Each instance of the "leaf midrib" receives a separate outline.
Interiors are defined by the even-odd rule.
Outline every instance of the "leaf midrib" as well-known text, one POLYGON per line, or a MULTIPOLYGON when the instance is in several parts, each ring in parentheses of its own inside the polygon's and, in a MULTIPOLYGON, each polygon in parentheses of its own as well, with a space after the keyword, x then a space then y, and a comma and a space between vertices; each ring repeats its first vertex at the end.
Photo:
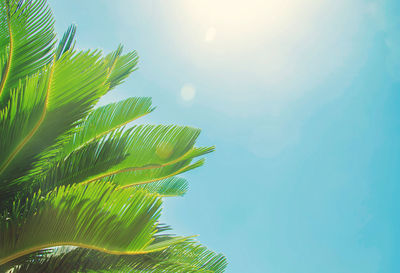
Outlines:
MULTIPOLYGON (((147 170, 160 168, 168 166, 179 162, 186 159, 184 158, 194 150, 190 149, 188 151, 179 157, 173 160, 163 164, 151 165, 139 167, 130 167, 113 171, 104 174, 87 180, 80 183, 85 184, 87 184, 98 180, 104 178, 117 174, 127 172, 134 171, 147 170)), ((142 182, 139 184, 145 184, 160 180, 161 179, 155 179, 157 180, 152 180, 148 182, 142 182)), ((184 167, 178 170, 178 172, 181 170, 186 168, 187 166, 184 167)))
MULTIPOLYGON (((9 54, 7 62, 7 64, 5 72, 4 72, 0 87, 0 97, 3 92, 7 81, 13 57, 14 44, 13 33, 12 33, 10 17, 9 11, 8 9, 7 14, 7 20, 9 35, 10 39, 9 54)), ((9 9, 9 5, 8 8, 9 9)))
POLYGON ((48 82, 46 88, 46 94, 44 106, 43 111, 40 118, 36 124, 32 129, 29 134, 25 137, 10 155, 8 158, 0 168, 0 174, 4 172, 12 161, 23 148, 31 139, 35 134, 38 130, 42 124, 45 118, 47 113, 48 101, 50 90, 51 84, 53 77, 55 64, 55 60, 53 62, 50 73, 48 82))
POLYGON ((174 172, 170 174, 160 178, 156 178, 148 180, 138 182, 122 186, 118 187, 117 190, 123 189, 135 186, 147 184, 158 181, 170 178, 183 172, 191 166, 192 165, 187 165, 174 172))
POLYGON ((74 246, 89 249, 100 251, 108 254, 117 255, 133 255, 146 254, 163 250, 169 247, 167 246, 149 250, 126 251, 108 250, 107 249, 91 245, 81 243, 71 242, 57 242, 59 243, 45 244, 41 245, 24 250, 18 252, 4 258, 0 260, 0 265, 3 265, 9 262, 26 255, 46 248, 61 246, 74 246))
MULTIPOLYGON (((130 120, 122 124, 116 126, 102 133, 98 134, 93 137, 89 139, 79 146, 71 151, 72 152, 81 148, 92 141, 105 135, 113 130, 114 130, 123 126, 141 117, 148 114, 148 113, 145 114, 130 120)), ((111 75, 114 69, 116 64, 119 57, 119 55, 114 61, 112 65, 109 69, 107 73, 106 80, 105 78, 104 85, 105 85, 110 78, 111 75)))
POLYGON ((72 150, 71 151, 70 153, 80 149, 90 143, 106 135, 111 132, 124 126, 140 118, 149 114, 151 112, 147 112, 147 113, 135 117, 122 123, 118 124, 110 129, 95 135, 96 136, 91 137, 83 143, 77 147, 72 150))

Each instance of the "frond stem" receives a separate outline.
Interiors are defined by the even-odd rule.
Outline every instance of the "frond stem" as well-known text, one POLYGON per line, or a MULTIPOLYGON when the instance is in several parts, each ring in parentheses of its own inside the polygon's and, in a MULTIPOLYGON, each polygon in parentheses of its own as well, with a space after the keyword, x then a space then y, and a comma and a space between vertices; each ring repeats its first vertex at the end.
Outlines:
POLYGON ((16 253, 6 257, 0 260, 0 265, 6 264, 11 261, 26 255, 46 248, 61 246, 74 246, 89 249, 96 250, 105 253, 115 255, 133 255, 146 254, 154 252, 161 251, 169 247, 167 246, 149 250, 131 251, 126 251, 108 250, 104 248, 94 246, 80 243, 72 242, 60 242, 56 243, 46 244, 30 248, 16 253))

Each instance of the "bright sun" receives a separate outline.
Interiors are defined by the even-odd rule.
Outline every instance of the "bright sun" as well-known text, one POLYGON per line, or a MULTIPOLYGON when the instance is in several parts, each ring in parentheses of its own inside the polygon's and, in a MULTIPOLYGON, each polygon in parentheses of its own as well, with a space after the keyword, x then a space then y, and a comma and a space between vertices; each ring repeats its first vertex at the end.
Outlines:
POLYGON ((191 16, 192 20, 201 24, 208 25, 205 36, 205 42, 211 42, 216 38, 218 33, 224 33, 228 39, 234 38, 243 40, 258 33, 267 31, 271 34, 277 33, 286 27, 293 17, 293 12, 296 7, 296 1, 282 0, 249 0, 245 1, 225 0, 189 0, 183 2, 185 12, 191 16))
POLYGON ((188 103, 204 97, 212 96, 242 105, 246 99, 250 102, 259 101, 261 105, 266 102, 295 100, 304 93, 317 87, 335 73, 351 74, 347 72, 356 69, 364 53, 359 49, 365 39, 362 30, 364 16, 362 12, 363 5, 356 4, 361 1, 335 0, 177 0, 164 1, 160 0, 143 2, 140 12, 152 19, 144 22, 141 16, 132 16, 132 10, 125 7, 132 4, 132 0, 125 0, 121 8, 122 17, 135 28, 143 24, 152 26, 149 37, 158 38, 151 43, 162 45, 163 53, 173 56, 174 61, 185 67, 190 67, 186 76, 180 80, 189 84, 179 86, 175 90, 178 97, 188 103), (356 46, 352 41, 360 41, 356 46))

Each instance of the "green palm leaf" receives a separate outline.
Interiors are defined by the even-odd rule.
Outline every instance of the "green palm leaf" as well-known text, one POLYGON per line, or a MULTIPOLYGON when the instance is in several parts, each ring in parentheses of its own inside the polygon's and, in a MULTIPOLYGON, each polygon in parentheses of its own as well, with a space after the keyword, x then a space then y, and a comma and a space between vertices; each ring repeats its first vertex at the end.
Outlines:
POLYGON ((35 192, 40 189, 41 191, 46 193, 58 186, 73 184, 83 181, 88 177, 100 173, 105 172, 113 166, 123 161, 127 156, 125 151, 127 134, 122 134, 122 132, 118 131, 108 138, 96 140, 81 148, 74 151, 66 157, 53 163, 45 175, 39 175, 35 178, 30 176, 22 177, 18 182, 34 189, 30 191, 27 187, 28 192, 35 192), (28 179, 32 179, 33 183, 28 183, 28 179))
POLYGON ((146 97, 142 98, 129 98, 125 100, 100 107, 96 109, 89 114, 78 128, 78 132, 73 135, 68 142, 64 144, 62 152, 58 157, 59 158, 67 155, 73 151, 96 139, 100 138, 149 113, 155 109, 151 107, 151 98, 146 97))
MULTIPOLYGON (((146 184, 169 178, 202 165, 204 160, 192 163, 192 159, 212 151, 214 147, 196 148, 192 147, 199 131, 189 127, 165 126, 138 126, 124 132, 120 130, 114 131, 105 137, 96 139, 77 149, 63 158, 53 162, 46 173, 34 176, 35 185, 45 191, 49 191, 57 186, 75 183, 89 183, 99 180, 112 182, 124 187, 142 184, 146 184), (174 153, 175 147, 182 148, 181 142, 191 145, 174 153), (159 136, 162 140, 156 140, 153 136, 159 136), (168 153, 169 158, 165 157, 168 153)), ((20 183, 24 183, 30 176, 21 178, 20 183)))
POLYGON ((12 89, 18 87, 20 80, 24 80, 27 76, 32 75, 45 66, 51 61, 55 35, 54 32, 54 21, 50 10, 45 0, 22 1, 14 0, 4 0, 0 2, 1 19, 4 20, 0 26, 0 45, 2 49, 7 48, 7 61, 3 67, 2 76, 0 84, 0 107, 6 105, 11 93, 12 89))
POLYGON ((124 79, 126 79, 131 73, 137 69, 138 57, 136 51, 130 52, 124 55, 122 55, 123 48, 121 44, 116 51, 110 54, 105 58, 109 68, 111 72, 108 81, 110 89, 112 89, 116 86, 122 83, 124 79))
POLYGON ((77 185, 61 187, 43 197, 39 194, 35 195, 23 206, 15 204, 12 211, 0 217, 0 266, 14 259, 41 249, 55 246, 70 245, 99 250, 112 254, 140 254, 157 251, 186 239, 180 237, 153 243, 160 211, 161 201, 156 195, 149 194, 144 191, 134 189, 116 190, 114 185, 103 183, 95 183, 87 186, 77 185))
POLYGON ((21 273, 38 272, 47 273, 56 272, 61 273, 80 272, 152 272, 211 273, 222 273, 226 266, 226 260, 222 255, 217 254, 194 242, 188 241, 171 246, 162 251, 139 255, 111 255, 93 250, 78 248, 56 255, 47 255, 30 262, 26 262, 12 268, 11 273, 21 273))
MULTIPOLYGON (((14 98, 8 105, 0 117, 0 137, 1 141, 0 168, 0 175, 1 187, 6 187, 3 191, 8 192, 7 188, 13 185, 12 181, 29 169, 40 154, 47 151, 52 145, 56 144, 60 136, 69 130, 73 129, 76 122, 85 116, 87 112, 106 90, 104 85, 107 75, 100 58, 100 53, 89 52, 73 53, 64 54, 62 58, 50 65, 46 69, 32 77, 15 93, 14 98), (35 109, 33 117, 30 109, 35 109)), ((47 152, 47 156, 52 155, 47 152)))
MULTIPOLYGON (((62 158, 74 150, 95 139, 113 132, 133 120, 152 111, 150 98, 129 98, 127 100, 101 107, 91 112, 89 117, 79 121, 72 131, 68 131, 58 138, 62 140, 57 146, 50 147, 45 153, 39 154, 36 158, 35 164, 19 181, 34 181, 38 175, 48 171, 49 163, 62 158)), ((109 91, 112 85, 116 84, 116 79, 120 80, 124 78, 132 72, 137 60, 135 53, 129 53, 123 56, 121 45, 114 53, 110 54, 103 59, 104 68, 107 72, 107 76, 104 85, 104 90, 109 91)), ((72 45, 75 33, 75 26, 71 26, 64 35, 57 50, 59 57, 63 54, 71 50, 72 45)))
POLYGON ((87 183, 101 179, 112 177, 125 173, 129 173, 131 177, 136 177, 135 182, 145 179, 141 182, 146 183, 167 178, 183 172, 193 167, 197 167, 201 163, 197 163, 191 167, 189 167, 192 159, 213 151, 214 147, 195 148, 194 144, 201 130, 190 127, 155 125, 141 125, 133 128, 130 132, 130 138, 127 147, 128 156, 122 163, 112 167, 109 171, 90 177, 83 182, 87 183))
MULTIPOLYGON (((205 161, 203 158, 193 163, 191 159, 189 159, 170 165, 158 168, 141 169, 133 170, 125 169, 118 173, 106 177, 101 179, 103 181, 111 181, 116 184, 121 186, 119 188, 125 188, 134 186, 147 185, 161 180, 165 180, 171 178, 175 176, 199 167, 203 165, 205 161)), ((83 183, 93 182, 95 180, 88 180, 83 183)), ((106 172, 107 174, 110 172, 106 172)))

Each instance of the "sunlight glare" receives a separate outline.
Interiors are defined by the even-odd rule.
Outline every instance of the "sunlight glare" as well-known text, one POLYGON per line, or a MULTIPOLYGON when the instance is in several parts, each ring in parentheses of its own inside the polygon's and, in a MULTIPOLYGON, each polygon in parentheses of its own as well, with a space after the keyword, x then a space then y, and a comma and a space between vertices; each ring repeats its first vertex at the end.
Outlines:
POLYGON ((186 101, 190 101, 193 100, 196 94, 196 90, 194 86, 190 84, 184 84, 182 88, 181 89, 181 95, 182 99, 186 101))
POLYGON ((214 41, 216 35, 216 31, 215 27, 211 27, 207 29, 205 37, 205 41, 209 43, 210 42, 214 41))
POLYGON ((207 30, 206 41, 214 40, 217 29, 229 36, 239 38, 243 41, 243 35, 252 35, 267 29, 271 32, 279 32, 292 18, 291 14, 293 9, 293 1, 283 0, 260 0, 240 1, 218 0, 220 1, 208 0, 199 1, 195 0, 185 1, 185 7, 186 11, 194 21, 213 24, 214 25, 207 30))

